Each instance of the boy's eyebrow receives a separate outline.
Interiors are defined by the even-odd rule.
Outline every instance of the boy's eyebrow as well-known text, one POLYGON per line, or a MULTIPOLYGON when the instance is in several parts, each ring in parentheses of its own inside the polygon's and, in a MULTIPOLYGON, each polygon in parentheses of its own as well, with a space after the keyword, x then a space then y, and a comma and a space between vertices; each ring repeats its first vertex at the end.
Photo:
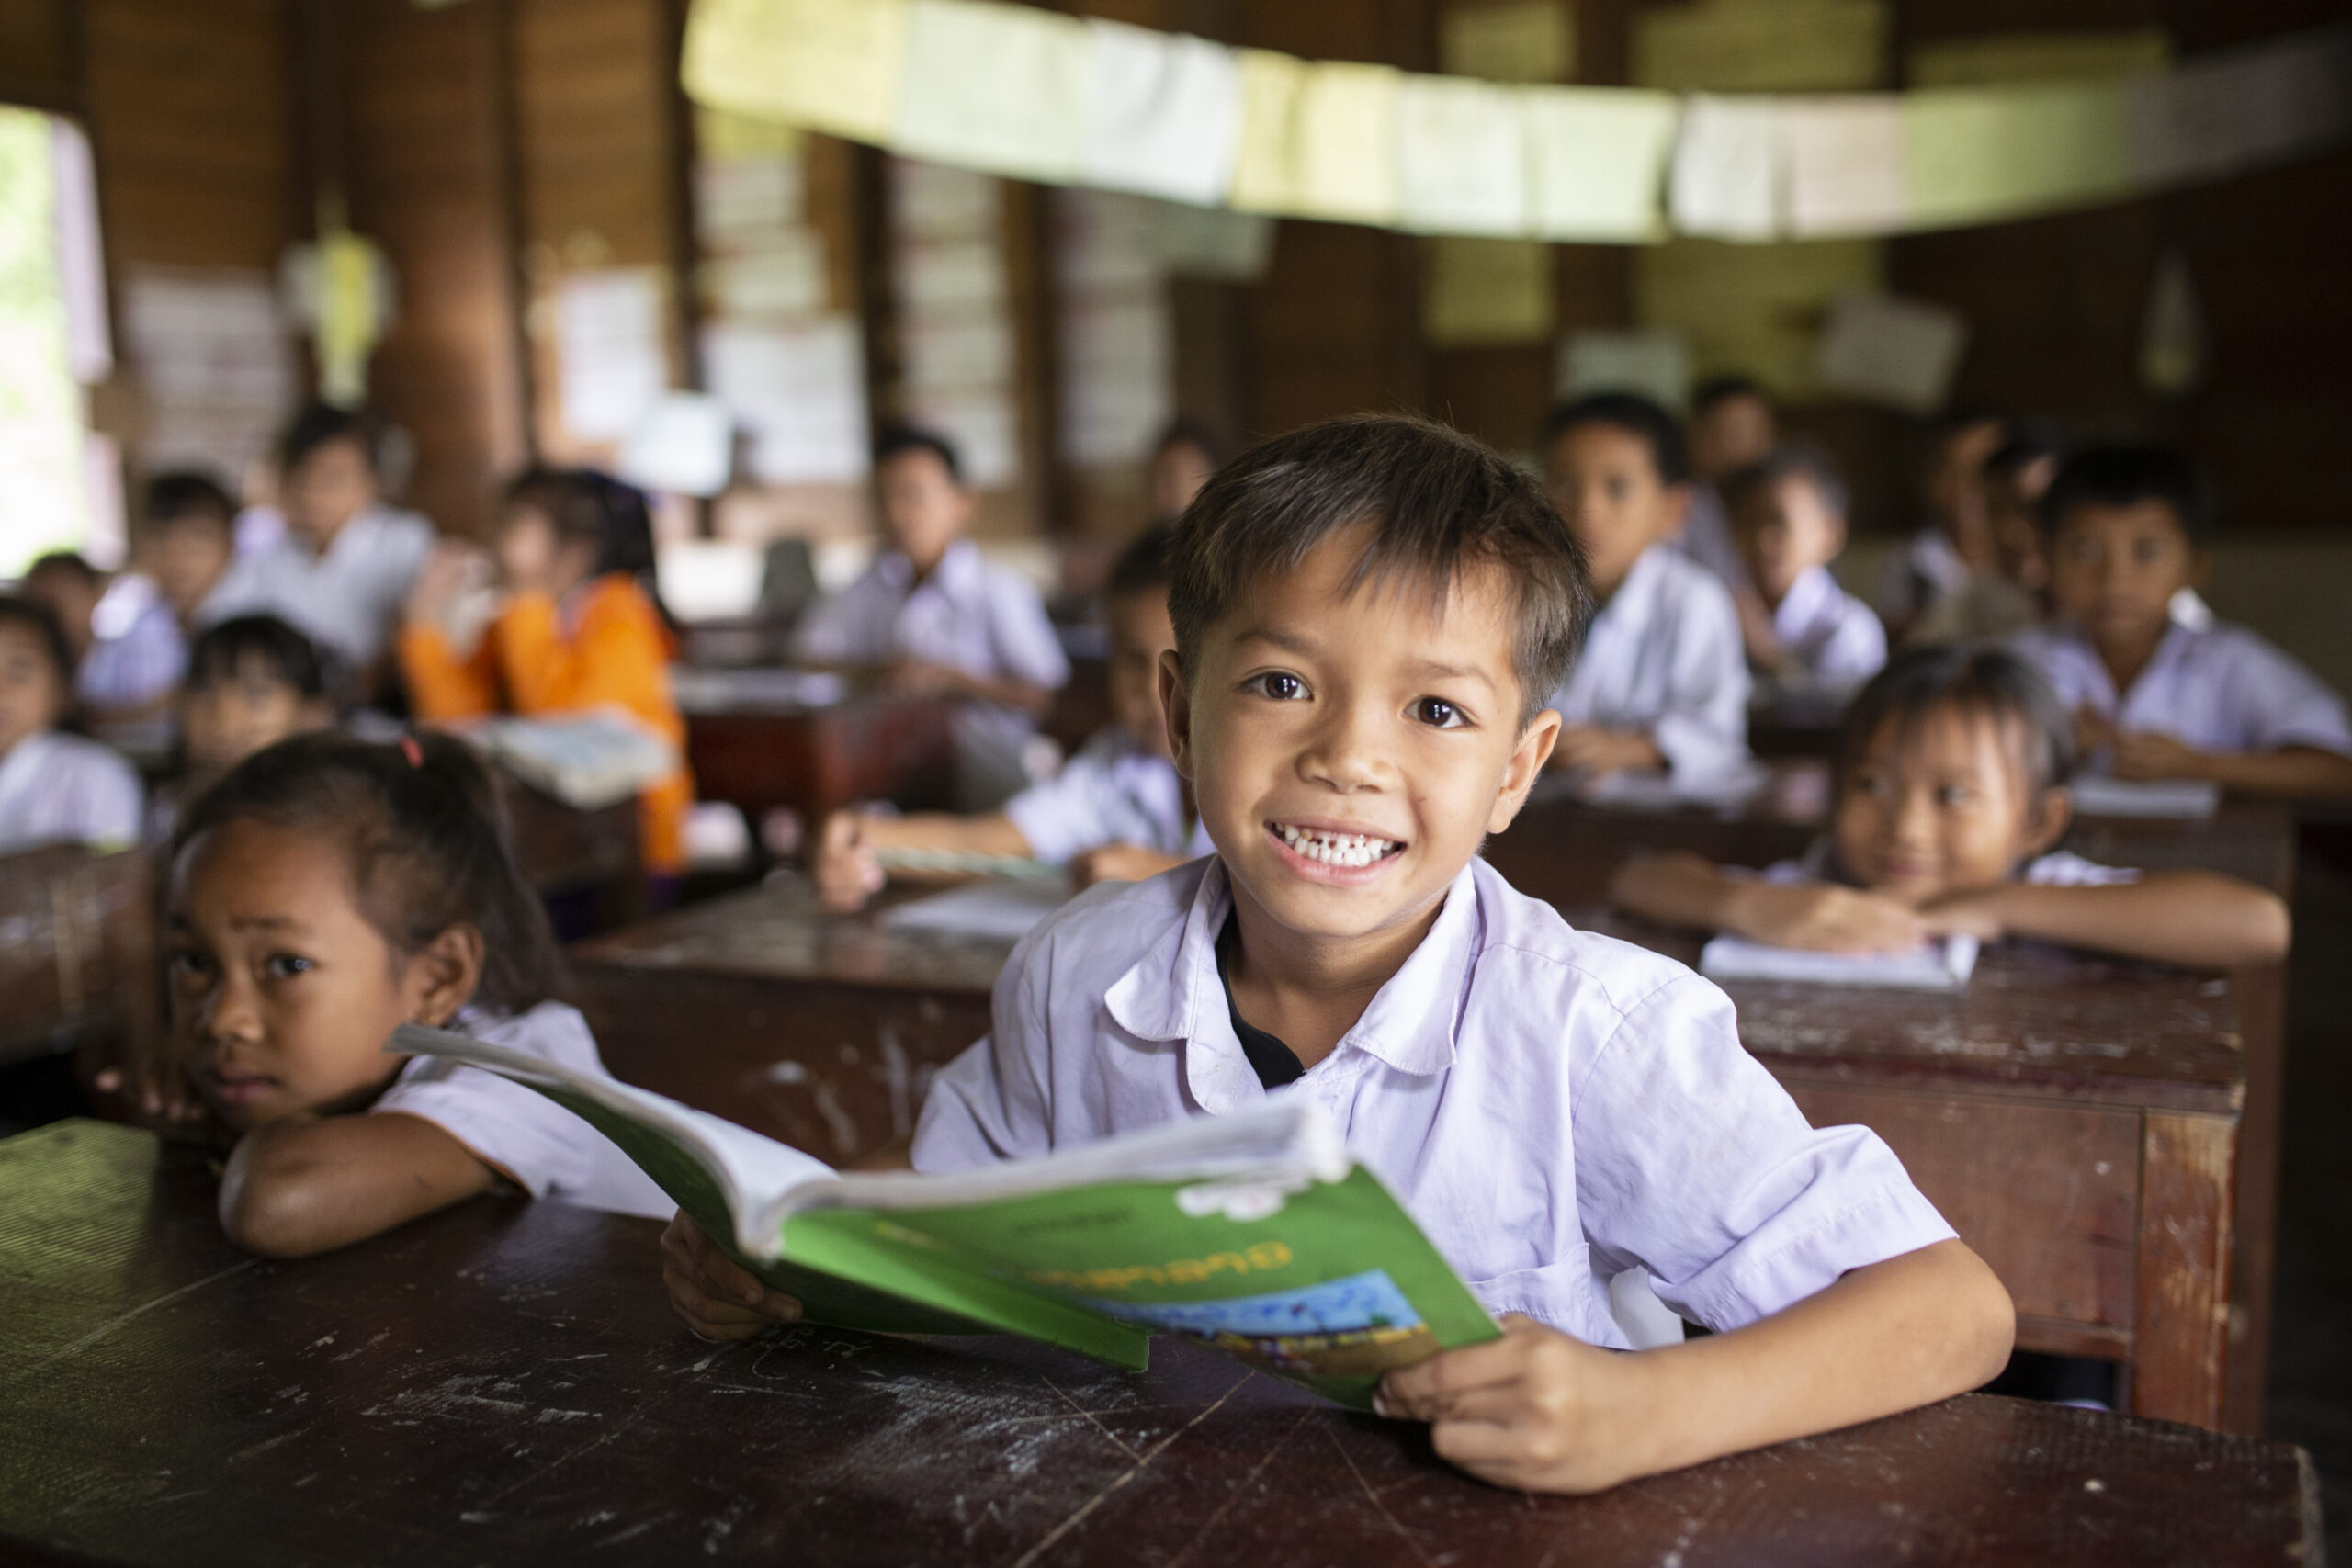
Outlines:
POLYGON ((1419 660, 1408 666, 1408 672, 1418 678, 1440 680, 1465 680, 1476 681, 1492 688, 1497 684, 1493 676, 1483 668, 1449 665, 1428 660, 1419 660))

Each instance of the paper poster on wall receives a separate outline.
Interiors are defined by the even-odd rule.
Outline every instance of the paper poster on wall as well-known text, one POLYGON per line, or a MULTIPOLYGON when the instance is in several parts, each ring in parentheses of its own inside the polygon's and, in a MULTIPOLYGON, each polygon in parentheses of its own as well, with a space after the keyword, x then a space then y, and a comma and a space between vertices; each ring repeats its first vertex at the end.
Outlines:
POLYGON ((1821 389, 1876 401, 1918 414, 1931 414, 1942 409, 1966 343, 1966 321, 1959 311, 1929 302, 1876 294, 1853 294, 1834 302, 1820 337, 1815 377, 1821 389))
POLYGON ((263 458, 297 395, 294 365, 274 277, 261 270, 137 266, 127 272, 121 299, 124 336, 147 409, 137 457, 142 467, 196 466, 236 479, 263 458))
POLYGON ((1503 82, 1560 82, 1576 73, 1576 38, 1574 10, 1565 0, 1504 0, 1498 3, 1448 6, 1441 11, 1439 20, 1439 66, 1445 74, 1503 82))
POLYGON ((1445 236, 1425 242, 1422 321, 1424 338, 1435 347, 1490 346, 1546 342, 1555 324, 1556 285, 1551 246, 1538 241, 1445 236))
POLYGON ((1889 12, 1883 0, 1704 0, 1699 4, 1644 6, 1633 11, 1631 78, 1639 85, 1673 90, 1739 93, 1789 93, 1865 88, 1880 85, 1884 75, 1889 12))
POLYGON ((1668 332, 1588 330, 1568 334, 1560 341, 1555 361, 1555 389, 1558 397, 1577 397, 1602 391, 1627 390, 1641 392, 1674 411, 1687 407, 1691 381, 1690 356, 1688 344, 1679 334, 1668 332))
POLYGON ((870 464, 862 341, 856 318, 844 314, 797 323, 753 324, 712 323, 702 333, 705 375, 710 392, 727 405, 750 438, 745 465, 753 479, 772 484, 854 481, 864 477, 870 464))
POLYGON ((616 440, 627 434, 668 385, 662 272, 650 267, 609 269, 567 274, 556 285, 555 328, 563 425, 570 436, 585 441, 616 440))
POLYGON ((1753 376, 1780 396, 1804 396, 1812 387, 1817 338, 1831 302, 1846 294, 1876 292, 1883 288, 1883 246, 1881 241, 1855 239, 1771 244, 1743 244, 1679 239, 1645 251, 1635 259, 1635 319, 1645 326, 1678 332, 1690 343, 1694 375, 1737 373, 1753 376))
POLYGON ((823 238, 815 229, 787 228, 763 235, 759 244, 705 261, 700 273, 702 297, 709 314, 726 316, 820 313, 831 302, 823 238))

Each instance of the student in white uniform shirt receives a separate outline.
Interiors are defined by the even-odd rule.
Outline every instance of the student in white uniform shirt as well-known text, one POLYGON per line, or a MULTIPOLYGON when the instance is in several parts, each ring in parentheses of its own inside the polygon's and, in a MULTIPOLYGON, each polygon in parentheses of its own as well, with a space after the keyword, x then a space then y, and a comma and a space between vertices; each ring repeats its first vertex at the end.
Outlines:
POLYGON ((132 1089, 159 1121, 213 1121, 234 1139, 220 1190, 220 1218, 237 1245, 273 1257, 304 1256, 345 1245, 477 1194, 504 1190, 624 1213, 669 1214, 673 1208, 628 1158, 591 1127, 525 1087, 457 1063, 385 1055, 385 1040, 403 1021, 448 1028, 587 1071, 602 1067, 582 1015, 559 1000, 561 966, 541 905, 515 868, 485 769, 460 740, 430 734, 377 746, 328 731, 285 740, 249 758, 187 807, 165 862, 171 1078, 132 1089))
POLYGON ((281 493, 287 528, 276 540, 250 553, 240 553, 198 613, 205 625, 240 615, 268 614, 288 622, 347 664, 358 678, 361 696, 373 698, 388 676, 386 659, 408 594, 435 540, 435 529, 425 517, 390 506, 380 496, 373 426, 360 414, 322 404, 306 409, 289 426, 280 446, 281 493))
POLYGON ((913 882, 961 875, 954 857, 1017 857, 1065 863, 1076 888, 1102 880, 1141 880, 1209 852, 1170 757, 1157 687, 1159 659, 1175 645, 1167 606, 1169 528, 1150 528, 1122 553, 1109 578, 1104 599, 1113 646, 1108 674, 1114 722, 1091 739, 1054 778, 1025 789, 999 812, 970 817, 931 813, 895 818, 846 809, 828 819, 820 834, 814 873, 825 906, 843 911, 859 908, 894 874, 913 882), (920 852, 942 858, 929 865, 885 864, 893 852, 920 852))
MULTIPOLYGON (((1068 1148, 1107 1135, 1253 1106, 1274 1090, 1317 1102, 1504 1325, 1502 1338, 1387 1371, 1379 1405, 1390 1416, 1432 1422, 1435 1451, 1496 1484, 1573 1493, 1907 1408, 1973 1386, 2000 1368, 2014 1332, 2007 1296, 1867 1129, 1815 1130, 1739 1043, 1728 999, 1685 968, 1624 942, 1577 931, 1474 857, 1526 797, 1559 725, 1543 703, 1566 669, 1588 600, 1578 547, 1537 485, 1488 448, 1419 420, 1369 416, 1299 430, 1247 453, 1215 478, 1179 531, 1171 599, 1178 645, 1159 685, 1178 766, 1192 780, 1216 855, 1142 883, 1098 886, 1050 918, 1017 948, 995 990, 994 1032, 934 1079, 911 1146, 916 1169, 944 1171, 1068 1148), (1631 1356, 1609 1303, 1611 1280, 1640 1267, 1666 1303, 1719 1332, 1631 1356)), ((739 1338, 796 1314, 680 1217, 663 1243, 673 1303, 704 1334, 739 1338)))
POLYGON ((77 842, 103 848, 123 848, 139 840, 142 811, 141 784, 135 773, 119 756, 101 744, 59 730, 73 708, 73 665, 71 649, 51 611, 28 598, 0 595, 0 853, 56 842, 77 842))
POLYGON ((1749 660, 1758 671, 1788 687, 1849 691, 1885 665, 1887 649, 1883 627, 1869 606, 1845 593, 1829 570, 1847 542, 1847 489, 1825 454, 1794 446, 1779 450, 1726 480, 1724 489, 1739 547, 1770 620, 1745 626, 1749 660))
POLYGON ((1546 485, 1583 547, 1599 606, 1573 667, 1551 702, 1565 722, 1549 766, 1598 777, 1622 770, 1669 770, 1678 784, 1703 784, 1735 772, 1747 759, 1746 709, 1750 689, 1739 624, 1729 592, 1713 574, 1668 547, 1690 500, 1687 462, 1679 426, 1660 405, 1633 393, 1600 393, 1559 405, 1545 423, 1542 443, 1546 485))
POLYGON ((2086 448, 2066 461, 2042 501, 2049 542, 2052 622, 2018 637, 2015 646, 2043 669, 2074 715, 2089 768, 2124 779, 2204 779, 2241 792, 2292 796, 2352 795, 2352 732, 2344 700, 2297 661, 2247 628, 2216 621, 2182 597, 2205 579, 2213 505, 2202 477, 2183 455, 2165 448, 2109 445, 2086 448))
POLYGON ((1736 543, 1722 488, 1731 476, 1768 456, 1778 443, 1778 413, 1760 384, 1744 375, 1724 375, 1702 382, 1692 391, 1690 418, 1690 497, 1683 526, 1673 547, 1715 574, 1736 597, 1748 583, 1747 568, 1736 543))
POLYGON ((1716 865, 1689 852, 1635 857, 1617 874, 1611 900, 1636 914, 1670 925, 1723 931, 1779 946, 1843 952, 1908 951, 1936 933, 1965 932, 1982 939, 2030 938, 2131 957, 2212 969, 2281 958, 2289 939, 2289 911, 2274 894, 2233 878, 2200 871, 2143 872, 2103 866, 2056 848, 2071 821, 2072 723, 2055 694, 2030 663, 2006 649, 1940 645, 1905 652, 1864 688, 1850 705, 1840 746, 1830 832, 1806 857, 1755 872, 1716 865))
POLYGON ((963 480, 959 457, 946 439, 929 432, 900 428, 880 437, 875 458, 876 500, 888 546, 857 581, 811 608, 794 637, 795 658, 815 665, 883 670, 896 691, 966 699, 956 719, 959 806, 969 810, 992 810, 1030 782, 1023 755, 1053 694, 1069 678, 1068 661, 1034 586, 1013 571, 990 564, 965 536, 975 513, 975 498, 963 480))

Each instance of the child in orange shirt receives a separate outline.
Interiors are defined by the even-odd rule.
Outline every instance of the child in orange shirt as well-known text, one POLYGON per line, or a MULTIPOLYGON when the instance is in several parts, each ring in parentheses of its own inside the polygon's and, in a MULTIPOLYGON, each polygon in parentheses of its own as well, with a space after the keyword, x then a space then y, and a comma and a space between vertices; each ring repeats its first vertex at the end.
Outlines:
MULTIPOLYGON (((461 653, 450 629, 481 553, 471 545, 444 540, 421 573, 409 600, 397 649, 415 715, 421 721, 442 722, 498 711, 537 716, 618 705, 683 750, 685 729, 671 694, 666 668, 674 644, 650 586, 653 559, 650 516, 641 494, 594 471, 532 469, 508 487, 494 550, 503 603, 469 653, 461 653)), ((684 766, 640 795, 641 852, 651 877, 673 880, 684 869, 684 824, 693 801, 692 781, 684 766)))

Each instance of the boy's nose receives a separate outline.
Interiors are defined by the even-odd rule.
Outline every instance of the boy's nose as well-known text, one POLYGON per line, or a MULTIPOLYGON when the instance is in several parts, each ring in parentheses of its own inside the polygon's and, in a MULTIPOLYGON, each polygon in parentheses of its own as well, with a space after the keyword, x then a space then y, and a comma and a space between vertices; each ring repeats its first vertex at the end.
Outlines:
POLYGON ((1388 770, 1374 739, 1374 723, 1371 716, 1336 704, 1319 727, 1300 760, 1305 775, 1336 788, 1350 791, 1379 787, 1388 770))

